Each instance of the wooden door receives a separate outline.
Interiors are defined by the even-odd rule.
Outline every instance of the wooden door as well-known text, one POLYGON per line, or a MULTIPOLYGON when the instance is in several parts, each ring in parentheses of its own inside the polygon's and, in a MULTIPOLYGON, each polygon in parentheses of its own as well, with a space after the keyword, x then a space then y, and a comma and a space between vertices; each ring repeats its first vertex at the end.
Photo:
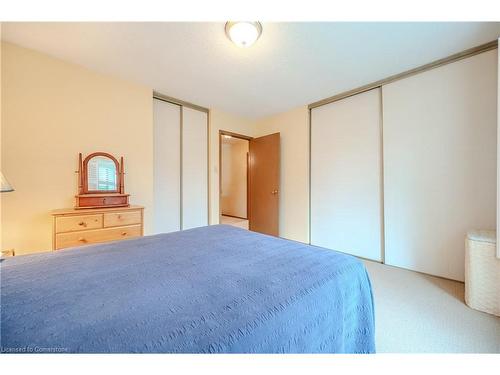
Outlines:
POLYGON ((249 229, 253 231, 276 236, 279 236, 279 206, 280 184, 280 133, 277 133, 269 135, 251 139, 249 143, 249 229))

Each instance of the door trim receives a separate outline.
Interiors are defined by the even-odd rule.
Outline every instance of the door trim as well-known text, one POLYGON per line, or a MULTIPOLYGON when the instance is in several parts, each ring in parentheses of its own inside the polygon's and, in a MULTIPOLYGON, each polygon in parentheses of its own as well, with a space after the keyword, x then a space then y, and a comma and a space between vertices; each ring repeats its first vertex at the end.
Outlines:
POLYGON ((308 105, 308 108, 311 109, 337 101, 354 95, 380 87, 392 82, 406 78, 413 75, 417 74, 455 62, 479 54, 498 48, 498 39, 494 40, 446 57, 394 75, 385 78, 368 84, 315 102, 308 105))
POLYGON ((186 107, 197 110, 202 112, 209 113, 209 109, 189 102, 169 96, 160 93, 156 91, 153 91, 153 98, 181 106, 186 107))

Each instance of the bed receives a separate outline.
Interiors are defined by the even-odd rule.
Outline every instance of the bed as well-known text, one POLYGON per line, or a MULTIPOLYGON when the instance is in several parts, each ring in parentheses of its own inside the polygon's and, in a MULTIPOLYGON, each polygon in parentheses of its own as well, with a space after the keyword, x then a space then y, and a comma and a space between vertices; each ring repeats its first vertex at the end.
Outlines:
POLYGON ((88 353, 375 353, 374 332, 374 308, 370 280, 362 263, 354 257, 333 251, 256 233, 225 225, 216 225, 172 233, 38 254, 6 258, 1 261, 1 348, 4 353, 27 352, 88 353))

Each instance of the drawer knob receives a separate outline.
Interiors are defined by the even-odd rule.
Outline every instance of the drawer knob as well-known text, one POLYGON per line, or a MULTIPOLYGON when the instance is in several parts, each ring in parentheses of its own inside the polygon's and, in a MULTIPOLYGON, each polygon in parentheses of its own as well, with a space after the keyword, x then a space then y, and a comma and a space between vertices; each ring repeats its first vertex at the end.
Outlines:
POLYGON ((82 221, 83 222, 79 222, 78 225, 82 226, 86 226, 86 223, 82 221))
POLYGON ((122 232, 122 236, 128 235, 127 234, 127 232, 122 232))
POLYGON ((82 237, 77 240, 80 242, 87 242, 85 238, 82 237))

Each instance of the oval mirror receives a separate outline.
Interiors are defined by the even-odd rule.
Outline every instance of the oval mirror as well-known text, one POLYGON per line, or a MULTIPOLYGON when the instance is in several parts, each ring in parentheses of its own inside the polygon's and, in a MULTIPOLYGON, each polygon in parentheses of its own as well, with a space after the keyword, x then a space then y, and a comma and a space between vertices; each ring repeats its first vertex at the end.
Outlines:
POLYGON ((96 155, 89 158, 84 166, 86 173, 87 180, 86 183, 87 192, 118 192, 118 165, 116 160, 104 155, 96 155))

